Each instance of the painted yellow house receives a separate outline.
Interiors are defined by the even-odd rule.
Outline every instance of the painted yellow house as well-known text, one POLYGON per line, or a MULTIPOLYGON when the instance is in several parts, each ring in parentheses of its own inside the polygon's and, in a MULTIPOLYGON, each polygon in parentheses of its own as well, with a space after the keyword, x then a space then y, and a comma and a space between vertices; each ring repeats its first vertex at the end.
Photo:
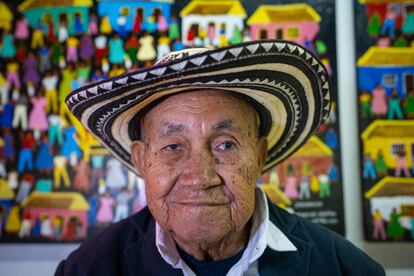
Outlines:
POLYGON ((263 190, 267 195, 272 202, 282 208, 284 208, 288 207, 292 205, 292 200, 287 197, 276 185, 268 183, 263 183, 261 186, 263 190))
MULTIPOLYGON (((288 167, 292 167, 294 171, 298 184, 303 176, 303 168, 310 165, 312 168, 312 175, 317 176, 321 174, 327 174, 330 167, 333 161, 333 152, 324 142, 314 135, 310 138, 308 142, 296 152, 286 160, 285 160, 276 167, 277 172, 279 176, 280 182, 282 185, 286 182, 288 167)), ((305 176, 311 176, 310 174, 305 176)))
POLYGON ((375 158, 380 150, 383 152, 386 163, 391 168, 396 168, 396 153, 399 148, 404 147, 406 154, 408 168, 414 164, 412 159, 414 147, 414 120, 376 120, 368 126, 361 134, 361 138, 363 142, 364 155, 369 155, 373 158, 375 158))
POLYGON ((12 26, 13 15, 9 8, 8 7, 4 2, 0 2, 0 29, 3 29, 10 30, 12 26))
POLYGON ((200 35, 202 33, 206 33, 210 29, 210 34, 214 35, 210 44, 216 46, 217 46, 221 31, 223 30, 227 39, 230 40, 236 27, 241 31, 244 29, 244 20, 247 16, 247 14, 241 3, 237 0, 193 0, 181 10, 180 14, 182 25, 182 40, 185 45, 191 45, 191 42, 188 38, 189 31, 192 30, 196 36, 200 35))
POLYGON ((389 177, 389 176, 382 179, 374 186, 363 195, 370 201, 371 213, 372 215, 377 209, 386 221, 389 221, 394 208, 400 215, 401 213, 400 222, 403 227, 410 230, 412 227, 411 220, 413 216, 414 208, 414 178, 394 177, 389 177))
POLYGON ((260 5, 247 21, 247 23, 250 27, 251 36, 253 40, 262 39, 286 39, 293 40, 298 43, 303 44, 306 40, 311 41, 315 38, 319 31, 319 25, 321 18, 319 14, 310 5, 303 3, 299 4, 275 5, 260 5))

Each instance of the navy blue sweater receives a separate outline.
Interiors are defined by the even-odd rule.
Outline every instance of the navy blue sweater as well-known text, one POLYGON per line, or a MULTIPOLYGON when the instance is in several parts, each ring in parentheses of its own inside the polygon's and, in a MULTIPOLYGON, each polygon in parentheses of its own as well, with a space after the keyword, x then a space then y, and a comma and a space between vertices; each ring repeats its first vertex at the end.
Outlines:
MULTIPOLYGON (((281 230, 296 247, 297 251, 280 252, 267 248, 264 253, 259 259, 259 275, 268 275, 288 276, 296 275, 316 275, 320 276, 345 275, 368 275, 372 276, 385 275, 383 268, 351 243, 335 233, 321 226, 310 222, 275 206, 268 199, 270 220, 281 230)), ((183 275, 182 271, 173 268, 163 260, 155 245, 155 222, 147 207, 141 211, 124 220, 109 227, 100 234, 84 242, 79 248, 69 255, 67 259, 62 261, 57 268, 55 275, 98 275, 102 276, 129 275, 183 275)))

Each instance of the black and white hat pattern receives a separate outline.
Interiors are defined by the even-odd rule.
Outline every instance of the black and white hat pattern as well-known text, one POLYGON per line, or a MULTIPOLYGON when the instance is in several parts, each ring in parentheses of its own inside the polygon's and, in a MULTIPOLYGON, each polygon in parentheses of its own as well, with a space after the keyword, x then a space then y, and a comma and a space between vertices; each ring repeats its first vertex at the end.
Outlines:
POLYGON ((153 67, 143 69, 91 84, 74 91, 65 99, 70 110, 94 136, 131 170, 135 171, 130 155, 130 147, 132 140, 137 138, 133 133, 139 131, 139 124, 136 119, 144 108, 165 96, 197 89, 215 89, 228 93, 239 93, 250 98, 259 114, 262 134, 268 137, 268 155, 264 169, 268 170, 288 157, 304 144, 312 134, 329 115, 331 104, 331 94, 329 86, 328 75, 324 66, 314 54, 305 48, 293 42, 278 40, 253 41, 218 49, 189 49, 171 53, 156 63, 153 67))

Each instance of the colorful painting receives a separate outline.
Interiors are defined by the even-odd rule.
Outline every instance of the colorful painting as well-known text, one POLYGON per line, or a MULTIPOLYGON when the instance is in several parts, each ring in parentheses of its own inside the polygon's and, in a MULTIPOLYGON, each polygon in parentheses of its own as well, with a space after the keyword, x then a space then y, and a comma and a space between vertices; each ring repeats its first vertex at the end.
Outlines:
MULTIPOLYGON (((80 241, 99 232, 110 224, 121 220, 145 207, 145 185, 142 179, 126 169, 70 114, 64 102, 65 98, 72 90, 89 83, 148 66, 171 51, 192 47, 221 47, 254 39, 275 38, 293 40, 306 46, 322 59, 332 77, 332 87, 336 88, 334 22, 334 1, 276 1, 200 0, 182 1, 164 0, 122 1, 100 0, 96 1, 78 0, 27 0, 1 2, 0 42, 0 242, 69 242, 80 241)), ((262 176, 259 182, 272 201, 284 208, 324 225, 339 233, 344 234, 339 138, 336 103, 328 121, 319 127, 319 133, 289 159, 262 176)))
POLYGON ((414 199, 413 195, 414 171, 414 1, 380 1, 360 0, 356 5, 357 14, 356 29, 356 45, 358 57, 357 66, 359 102, 359 125, 361 141, 361 163, 365 236, 368 241, 414 241, 414 199))

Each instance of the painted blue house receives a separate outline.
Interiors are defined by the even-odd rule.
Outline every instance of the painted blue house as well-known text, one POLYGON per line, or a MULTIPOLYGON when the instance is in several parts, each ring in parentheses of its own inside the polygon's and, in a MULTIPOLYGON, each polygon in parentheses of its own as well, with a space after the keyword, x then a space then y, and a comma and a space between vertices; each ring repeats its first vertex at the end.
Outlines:
POLYGON ((48 20, 51 19, 54 25, 56 34, 58 31, 59 22, 65 21, 67 24, 69 34, 75 34, 75 26, 82 28, 76 33, 84 33, 88 31, 89 17, 89 12, 90 8, 93 4, 93 0, 77 0, 55 1, 33 0, 27 0, 19 5, 18 9, 28 21, 30 26, 33 28, 37 26, 41 23, 45 25, 48 20))
POLYGON ((99 17, 108 16, 109 20, 113 30, 118 31, 118 17, 122 14, 126 17, 126 21, 125 30, 130 32, 133 28, 134 23, 136 17, 139 16, 142 20, 142 30, 146 30, 147 26, 148 19, 153 15, 157 13, 162 14, 166 19, 167 24, 170 24, 171 6, 174 2, 174 0, 131 0, 127 1, 117 0, 98 0, 98 9, 97 9, 99 17))
POLYGON ((379 83, 387 92, 390 97, 392 89, 397 89, 400 97, 404 99, 409 91, 414 89, 414 48, 410 48, 390 47, 386 48, 376 47, 370 47, 366 53, 359 59, 357 64, 358 68, 358 89, 372 92, 379 83))

